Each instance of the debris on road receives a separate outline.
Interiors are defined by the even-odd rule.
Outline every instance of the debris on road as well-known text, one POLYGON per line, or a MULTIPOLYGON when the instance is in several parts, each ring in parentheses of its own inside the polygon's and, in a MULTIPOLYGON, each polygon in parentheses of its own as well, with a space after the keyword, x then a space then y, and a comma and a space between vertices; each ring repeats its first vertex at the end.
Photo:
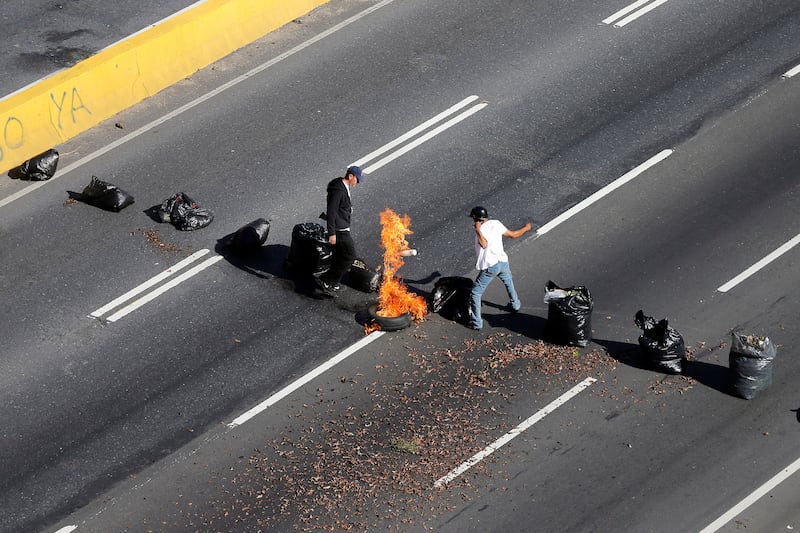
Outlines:
POLYGON ((375 365, 381 379, 361 383, 361 373, 340 380, 342 391, 318 389, 313 402, 306 399, 296 402, 296 414, 280 434, 233 467, 221 481, 229 497, 199 514, 184 514, 201 530, 257 530, 372 531, 416 523, 424 527, 434 517, 448 511, 443 491, 470 491, 485 470, 481 465, 447 489, 433 489, 433 481, 493 440, 516 420, 504 422, 502 415, 520 388, 535 377, 549 383, 548 389, 558 389, 591 375, 599 376, 617 363, 601 349, 588 351, 540 342, 529 343, 522 337, 509 334, 495 334, 483 339, 467 339, 461 348, 426 351, 422 337, 419 349, 410 347, 407 361, 392 365, 375 365), (346 394, 348 405, 340 410, 340 394, 346 394))
MULTIPOLYGON (((180 248, 174 244, 168 243, 164 241, 160 233, 156 230, 146 230, 141 232, 145 237, 148 243, 160 251, 173 254, 180 252, 180 248)), ((135 235, 136 233, 132 231, 131 235, 135 235)))

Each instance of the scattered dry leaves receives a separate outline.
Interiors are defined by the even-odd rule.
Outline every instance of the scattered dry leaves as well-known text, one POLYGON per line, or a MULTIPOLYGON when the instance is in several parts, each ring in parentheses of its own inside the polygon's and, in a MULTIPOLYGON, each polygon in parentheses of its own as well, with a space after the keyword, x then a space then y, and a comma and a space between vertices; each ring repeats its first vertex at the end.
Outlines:
MULTIPOLYGON (((148 243, 155 248, 165 253, 176 254, 180 252, 180 248, 175 245, 164 241, 158 230, 140 230, 142 235, 146 238, 148 243)), ((131 232, 132 237, 133 236, 137 235, 137 232, 131 232)))
MULTIPOLYGON (((518 342, 520 337, 500 332, 481 339, 468 339, 460 349, 409 350, 410 369, 382 368, 383 379, 369 383, 351 382, 362 398, 342 410, 326 391, 318 390, 314 407, 306 406, 293 418, 301 420, 302 431, 288 430, 252 454, 224 484, 229 498, 216 503, 215 509, 194 518, 202 521, 203 529, 216 531, 237 530, 360 531, 408 529, 414 516, 425 529, 430 518, 446 510, 440 490, 432 488, 435 481, 510 428, 502 415, 507 410, 509 399, 533 377, 544 379, 551 392, 614 367, 618 363, 603 351, 558 346, 541 342, 518 342)), ((463 491, 472 487, 475 472, 450 484, 463 491)), ((481 472, 481 464, 472 470, 481 472)))

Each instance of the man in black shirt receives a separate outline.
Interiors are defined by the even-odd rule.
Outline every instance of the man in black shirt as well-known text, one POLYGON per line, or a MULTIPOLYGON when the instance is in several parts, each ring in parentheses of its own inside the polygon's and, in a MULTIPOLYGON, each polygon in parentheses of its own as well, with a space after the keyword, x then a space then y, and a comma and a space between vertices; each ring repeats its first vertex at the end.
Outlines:
POLYGON ((352 208, 350 193, 351 188, 360 183, 364 177, 361 168, 357 166, 352 166, 347 169, 344 177, 334 179, 327 185, 327 204, 326 213, 328 242, 333 246, 333 253, 330 268, 317 278, 317 285, 328 294, 333 294, 340 288, 339 283, 342 277, 350 268, 356 256, 355 246, 351 234, 350 227, 352 208))

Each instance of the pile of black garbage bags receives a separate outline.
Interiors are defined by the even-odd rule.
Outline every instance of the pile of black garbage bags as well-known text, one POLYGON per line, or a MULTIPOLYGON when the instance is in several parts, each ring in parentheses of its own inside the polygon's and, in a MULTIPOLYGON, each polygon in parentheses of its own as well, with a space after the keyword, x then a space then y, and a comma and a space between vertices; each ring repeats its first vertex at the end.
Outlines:
MULTIPOLYGON (((549 305, 543 338, 549 342, 562 345, 585 347, 591 342, 593 300, 590 292, 584 285, 561 287, 549 280, 545 286, 544 302, 549 305)), ((749 335, 733 331, 729 358, 729 374, 732 394, 750 400, 771 385, 773 361, 776 355, 776 347, 767 336, 749 335)), ((634 323, 641 331, 638 340, 641 355, 646 365, 655 370, 671 374, 681 374, 686 360, 686 346, 683 338, 668 322, 667 318, 657 320, 640 310, 634 315, 634 323)), ((293 229, 290 250, 284 265, 285 271, 301 276, 318 276, 330 269, 333 250, 326 237, 325 228, 317 222, 296 224, 293 229)), ((459 275, 438 278, 428 300, 429 309, 450 320, 468 324, 470 294, 475 282, 459 275)), ((163 201, 157 210, 160 221, 170 223, 182 231, 194 231, 208 226, 214 219, 214 214, 184 192, 178 192, 163 201)), ((79 193, 70 193, 73 198, 104 210, 118 212, 134 203, 134 196, 115 185, 93 175, 89 184, 79 193)), ((234 252, 245 253, 257 250, 266 242, 270 229, 270 220, 259 218, 240 228, 225 239, 225 244, 234 252)), ((34 181, 44 181, 54 177, 59 161, 59 153, 53 148, 26 161, 15 170, 18 177, 34 181)), ((364 292, 377 292, 382 277, 361 259, 355 259, 345 280, 351 287, 364 292)))
MULTIPOLYGON (((749 400, 754 398, 772 383, 772 367, 776 352, 775 346, 767 336, 749 335, 733 331, 729 356, 729 376, 730 392, 736 396, 749 400)), ((643 330, 639 340, 642 355, 647 363, 656 370, 674 374, 682 374, 686 353, 684 339, 676 330, 669 326, 666 318, 658 321, 639 310, 636 314, 634 320, 637 326, 643 330)))
MULTIPOLYGON (((183 192, 179 192, 162 202, 158 209, 158 215, 161 221, 171 223, 178 229, 184 231, 190 231, 207 227, 213 220, 213 213, 207 209, 202 207, 193 199, 183 192)), ((107 211, 118 212, 134 203, 134 197, 129 193, 116 185, 101 179, 96 176, 92 176, 90 182, 80 193, 70 192, 72 198, 107 211)), ((38 181, 48 180, 54 176, 59 162, 59 153, 54 149, 50 149, 26 161, 16 169, 15 174, 23 179, 38 181)))
MULTIPOLYGON (((326 230, 322 225, 315 222, 299 223, 293 227, 291 242, 288 256, 284 263, 284 270, 298 277, 320 276, 330 268, 334 249, 327 239, 326 230)), ((351 287, 362 292, 371 293, 379 290, 381 278, 380 274, 370 267, 360 258, 355 258, 346 276, 345 282, 351 287)))
MULTIPOLYGON (((550 343, 569 346, 586 347, 592 340, 592 320, 593 300, 590 291, 583 285, 562 287, 549 280, 545 287, 544 302, 549 305, 543 338, 550 343)), ((772 365, 776 352, 775 346, 768 337, 733 332, 729 358, 730 393, 745 399, 751 399, 770 385, 772 380, 772 365)), ((669 374, 683 374, 687 354, 685 342, 681 334, 670 325, 667 318, 657 319, 639 310, 634 317, 634 323, 641 331, 638 340, 640 355, 646 367, 669 374)), ((429 309, 450 320, 465 323, 469 322, 469 299, 474 282, 467 277, 450 276, 438 278, 428 299, 429 309)))

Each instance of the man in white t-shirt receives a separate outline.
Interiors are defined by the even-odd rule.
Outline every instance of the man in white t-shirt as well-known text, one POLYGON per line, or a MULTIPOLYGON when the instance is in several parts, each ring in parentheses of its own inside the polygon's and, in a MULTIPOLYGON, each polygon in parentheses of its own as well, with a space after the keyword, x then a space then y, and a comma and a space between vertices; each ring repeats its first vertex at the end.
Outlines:
POLYGON ((475 281, 470 298, 470 328, 480 330, 483 324, 481 314, 481 298, 488 285, 495 277, 499 277, 506 287, 510 300, 510 307, 513 312, 519 311, 521 303, 513 285, 513 280, 506 253, 503 244, 502 237, 518 238, 531 229, 531 224, 527 223, 522 228, 515 230, 510 230, 501 222, 497 220, 490 220, 486 208, 477 205, 471 211, 469 216, 473 219, 475 232, 475 248, 477 256, 476 268, 479 272, 475 281))

